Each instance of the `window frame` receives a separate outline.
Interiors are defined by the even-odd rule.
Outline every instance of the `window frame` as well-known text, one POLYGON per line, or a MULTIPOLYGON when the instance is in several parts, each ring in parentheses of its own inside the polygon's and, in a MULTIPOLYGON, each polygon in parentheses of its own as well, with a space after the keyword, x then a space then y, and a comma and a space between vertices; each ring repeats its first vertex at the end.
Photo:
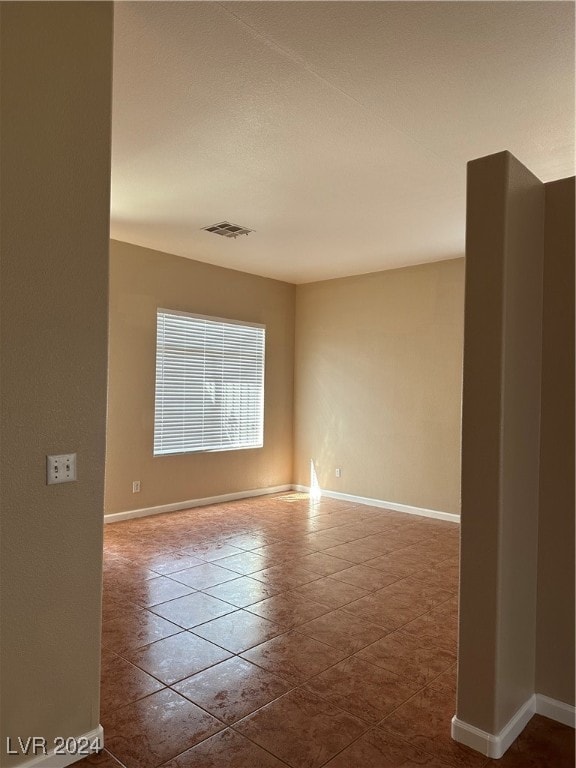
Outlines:
MULTIPOLYGON (((154 413, 152 453, 154 458, 195 454, 227 452, 241 450, 257 450, 264 447, 265 399, 266 339, 266 325, 262 323, 214 316, 180 310, 175 310, 157 306, 156 311, 155 385, 154 390, 154 413), (198 448, 189 446, 184 449, 170 450, 157 450, 157 422, 159 403, 159 353, 161 348, 159 343, 161 315, 178 316, 203 321, 217 325, 230 325, 262 330, 261 343, 261 356, 260 367, 256 370, 260 374, 259 395, 260 403, 259 407, 258 442, 242 445, 223 445, 221 436, 219 444, 212 447, 203 446, 198 448)), ((204 377, 202 384, 206 386, 207 382, 204 377)), ((161 358, 165 361, 165 355, 161 358)), ((223 407, 221 402, 219 407, 223 407)))

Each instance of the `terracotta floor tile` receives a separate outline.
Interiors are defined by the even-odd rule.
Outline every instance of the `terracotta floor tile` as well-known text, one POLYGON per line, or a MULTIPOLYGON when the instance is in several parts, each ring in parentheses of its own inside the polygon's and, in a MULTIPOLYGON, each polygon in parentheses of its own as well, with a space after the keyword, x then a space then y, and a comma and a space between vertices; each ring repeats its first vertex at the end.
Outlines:
POLYGON ((371 532, 366 528, 366 524, 360 524, 355 526, 358 532, 362 531, 362 537, 354 540, 352 543, 360 548, 364 548, 380 554, 385 554, 390 548, 389 541, 391 536, 396 536, 399 530, 398 528, 391 528, 376 532, 371 532))
POLYGON ((361 539, 350 542, 344 543, 328 549, 324 551, 324 554, 350 561, 352 563, 361 563, 375 558, 382 554, 381 549, 375 549, 361 539))
POLYGON ((326 764, 324 768, 414 768, 422 766, 424 768, 451 768, 448 764, 435 757, 416 748, 404 741, 379 729, 372 729, 365 734, 326 764))
POLYGON ((155 768, 171 758, 189 749, 202 740, 222 729, 222 724, 217 720, 182 696, 171 690, 166 689, 115 711, 104 719, 103 724, 105 730, 107 749, 128 768, 155 768))
POLYGON ((206 593, 240 608, 259 602, 280 592, 280 589, 274 588, 265 582, 257 580, 248 576, 244 576, 228 582, 204 590, 206 593))
POLYGON ((393 583, 399 579, 398 575, 393 575, 362 564, 363 565, 355 565, 351 567, 332 574, 330 578, 356 586, 371 592, 381 589, 393 583))
POLYGON ((287 628, 296 626, 312 619, 329 611, 329 607, 310 600, 294 593, 284 593, 249 606, 247 610, 277 623, 287 628))
POLYGON ((115 591, 111 593, 111 596, 116 599, 123 596, 135 604, 143 607, 147 607, 192 593, 195 590, 190 587, 163 576, 158 575, 154 578, 142 581, 136 584, 130 584, 118 585, 115 591))
POLYGON ((334 534, 338 536, 338 542, 342 543, 351 539, 351 534, 345 529, 347 522, 336 515, 330 514, 318 514, 308 520, 309 530, 318 533, 334 534))
POLYGON ((278 539, 267 533, 261 531, 256 533, 236 535, 226 539, 226 543, 244 551, 248 551, 262 547, 270 543, 274 543, 278 541, 278 539))
POLYGON ((502 766, 502 768, 544 768, 573 768, 575 764, 575 752, 574 729, 539 715, 535 715, 518 738, 501 759, 488 761, 488 766, 502 766))
POLYGON ((390 605, 393 600, 395 605, 403 604, 412 609, 413 613, 419 614, 426 613, 446 602, 453 596, 451 592, 408 577, 373 593, 374 599, 390 605))
POLYGON ((419 545, 425 547, 426 551, 427 552, 443 560, 459 556, 460 550, 459 537, 451 537, 440 534, 428 539, 419 545))
POLYGON ((226 723, 230 724, 244 717, 264 705, 286 693, 293 686, 285 680, 239 657, 233 657, 174 685, 175 690, 226 723))
POLYGON ((483 768, 487 760, 483 755, 453 741, 451 737, 451 720, 455 712, 455 698, 449 687, 444 684, 432 683, 417 693, 409 700, 381 721, 380 727, 411 743, 416 747, 437 756, 457 768, 483 768))
POLYGON ((74 764, 78 768, 90 768, 94 767, 101 768, 124 768, 107 750, 103 750, 98 753, 87 757, 74 764))
POLYGON ((323 552, 317 552, 305 556, 297 560, 295 564, 306 570, 320 575, 327 576, 350 567, 351 562, 341 557, 337 557, 323 552))
POLYGON ((393 552, 415 546, 421 546, 425 547, 425 543, 431 539, 432 535, 430 531, 421 530, 416 526, 411 526, 407 525, 398 527, 393 531, 387 532, 383 538, 385 541, 385 546, 384 551, 393 552))
POLYGON ((292 522, 287 522, 284 526, 275 528, 274 531, 280 540, 278 543, 287 546, 299 546, 307 550, 307 553, 317 551, 317 548, 310 537, 313 532, 310 528, 310 521, 306 520, 297 521, 295 518, 292 522))
POLYGON ((434 519, 435 518, 417 517, 414 522, 421 528, 428 530, 428 532, 446 537, 456 534, 457 541, 459 539, 460 527, 458 523, 434 519))
POLYGON ((142 610, 135 612, 130 612, 104 622, 102 628, 102 645, 114 651, 120 652, 132 648, 136 648, 180 632, 182 628, 147 610, 142 610))
POLYGON ((304 688, 371 724, 375 724, 405 701, 418 690, 419 686, 413 682, 354 657, 351 657, 326 670, 307 682, 304 688))
POLYGON ((332 608, 337 608, 369 594, 368 591, 355 586, 326 577, 296 588, 293 592, 301 595, 309 599, 328 606, 332 608))
POLYGON ((443 686, 447 696, 451 702, 456 700, 457 680, 457 665, 455 662, 453 665, 443 672, 431 682, 436 686, 443 686))
POLYGON ((135 650, 124 653, 124 657, 137 666, 167 685, 174 683, 230 657, 230 653, 218 646, 189 632, 180 633, 135 650))
POLYGON ((264 546, 253 551, 257 554, 266 558, 267 564, 270 567, 305 556, 315 551, 315 547, 310 544, 305 544, 300 542, 288 541, 290 542, 281 541, 281 542, 264 546))
POLYGON ((378 626, 361 620, 340 610, 335 610, 298 626, 296 631, 351 654, 372 643, 380 638, 385 634, 385 630, 378 626))
POLYGON ((151 563, 170 552, 172 548, 161 545, 153 541, 146 541, 132 537, 120 544, 114 543, 110 546, 111 551, 132 562, 136 562, 141 566, 149 568, 151 563))
POLYGON ((191 628, 220 616, 233 612, 235 608, 231 605, 201 592, 196 592, 192 594, 154 606, 151 610, 159 616, 163 617, 185 629, 191 628))
POLYGON ((268 559, 251 551, 245 551, 240 554, 233 555, 216 561, 216 564, 242 575, 249 575, 270 566, 268 559))
POLYGON ((177 551, 166 554, 156 556, 158 557, 148 559, 148 566, 152 571, 162 575, 165 575, 197 565, 202 563, 203 561, 184 552, 177 551))
MULTIPOLYGON (((376 523, 367 519, 353 522, 340 526, 337 530, 348 537, 348 541, 355 540, 365 540, 370 536, 387 531, 394 530, 390 523, 385 527, 375 527, 376 523)), ((344 538, 341 543, 345 543, 344 538)))
POLYGON ((113 599, 110 595, 105 592, 103 595, 102 606, 102 621, 107 622, 108 620, 118 618, 123 616, 129 612, 140 612, 143 607, 124 599, 113 599))
POLYGON ((341 533, 339 528, 330 527, 316 532, 309 533, 307 537, 309 545, 317 551, 321 551, 338 545, 344 543, 354 537, 341 533))
POLYGON ((238 610, 233 613, 215 619, 194 628, 191 632, 215 643, 236 654, 260 644, 284 632, 286 628, 250 612, 242 610, 238 610))
POLYGON ((402 527, 406 528, 408 524, 404 521, 382 517, 383 513, 380 513, 375 516, 368 517, 347 527, 357 530, 364 536, 373 535, 375 534, 380 535, 384 534, 388 536, 394 531, 400 530, 402 527), (404 522, 403 527, 399 524, 404 522))
POLYGON ((424 559, 418 554, 401 548, 400 550, 379 556, 364 562, 365 565, 383 571, 388 574, 395 574, 400 578, 404 578, 424 569, 431 567, 433 564, 430 560, 424 559))
POLYGON ((417 572, 413 576, 414 579, 422 580, 426 584, 444 589, 451 592, 457 592, 459 580, 459 565, 452 564, 448 567, 442 568, 439 566, 433 567, 417 572))
POLYGON ((455 663, 456 659, 455 654, 432 646, 427 640, 423 640, 416 635, 404 633, 400 630, 384 637, 365 647, 357 653, 356 657, 415 681, 420 687, 424 686, 455 663))
POLYGON ((111 651, 103 649, 101 671, 100 705, 103 713, 109 713, 128 703, 135 701, 163 688, 163 684, 111 651))
POLYGON ((251 575, 251 578, 264 582, 273 588, 277 588, 281 591, 290 590, 320 578, 319 574, 307 570, 301 566, 291 562, 289 567, 283 564, 262 570, 251 575))
MULTIPOLYGON (((102 595, 108 600, 129 600, 126 596, 126 590, 141 587, 145 580, 137 577, 126 578, 121 575, 115 573, 113 574, 103 574, 102 583, 102 595)), ((156 573, 156 578, 159 576, 156 573)), ((132 603, 135 601, 132 599, 132 603)))
MULTIPOLYGON (((123 539, 107 539, 106 544, 108 553, 129 561, 137 558, 138 554, 138 545, 136 540, 127 541, 123 539)), ((140 565, 142 565, 142 559, 139 558, 140 565)), ((139 554, 144 555, 143 551, 139 554)))
POLYGON ((276 758, 268 752, 231 729, 226 729, 209 738, 165 764, 161 768, 285 768, 286 764, 276 758))
POLYGON ((103 561, 103 567, 110 566, 118 566, 122 564, 127 564, 129 561, 124 558, 120 555, 112 551, 110 547, 107 543, 105 538, 104 542, 103 561))
POLYGON ((282 677, 293 683, 303 682, 336 663, 346 656, 345 652, 304 635, 294 632, 290 632, 274 638, 241 654, 242 658, 252 662, 272 673, 282 677))
POLYGON ((446 548, 438 544, 434 537, 408 545, 401 550, 405 555, 410 554, 421 559, 424 566, 434 566, 449 557, 452 557, 458 554, 458 548, 452 549, 446 548))
POLYGON ((201 560, 209 562, 244 552, 244 550, 225 541, 220 541, 199 545, 186 547, 185 551, 190 555, 201 560))
POLYGON ((430 615, 435 617, 438 616, 443 618, 448 617, 458 620, 459 602, 458 594, 440 604, 430 611, 430 615))
POLYGON ((360 736, 366 728, 364 723, 351 715, 302 690, 297 689, 288 693, 249 716, 235 725, 235 730, 246 736, 294 768, 318 768, 360 736))
POLYGON ((104 563, 103 569, 104 581, 104 586, 113 586, 113 582, 120 580, 123 583, 139 583, 147 579, 156 578, 159 574, 155 571, 136 562, 124 561, 123 559, 120 565, 117 560, 115 564, 108 564, 104 563))
POLYGON ((196 589, 201 590, 238 578, 238 574, 230 570, 213 563, 208 562, 171 574, 170 578, 180 583, 196 589))
POLYGON ((379 599, 373 593, 358 600, 343 606, 342 610, 361 619, 379 625, 389 633, 401 627, 424 612, 422 608, 411 604, 407 599, 395 597, 387 600, 379 599))
POLYGON ((433 646, 455 654, 457 649, 457 636, 458 626, 456 618, 436 616, 429 613, 421 616, 406 624, 402 627, 402 631, 407 634, 412 634, 423 641, 428 642, 433 646))

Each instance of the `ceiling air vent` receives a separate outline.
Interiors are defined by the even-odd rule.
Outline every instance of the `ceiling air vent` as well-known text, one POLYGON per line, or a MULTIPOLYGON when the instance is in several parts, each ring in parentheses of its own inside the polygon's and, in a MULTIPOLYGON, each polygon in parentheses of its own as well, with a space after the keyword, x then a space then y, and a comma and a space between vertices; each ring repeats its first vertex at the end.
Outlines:
POLYGON ((220 223, 203 228, 206 231, 229 238, 235 238, 240 235, 248 235, 253 230, 234 224, 225 221, 220 223))

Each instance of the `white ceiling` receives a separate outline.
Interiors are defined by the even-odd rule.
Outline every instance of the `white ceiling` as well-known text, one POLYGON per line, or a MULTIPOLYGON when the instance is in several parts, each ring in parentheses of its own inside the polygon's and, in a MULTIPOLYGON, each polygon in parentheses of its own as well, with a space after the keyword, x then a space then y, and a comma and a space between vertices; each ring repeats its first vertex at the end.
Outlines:
POLYGON ((240 270, 299 283, 461 256, 464 248, 466 161, 507 148, 545 182, 574 174, 574 4, 570 2, 123 2, 116 4, 113 120, 112 237, 117 239, 240 270), (231 240, 201 230, 223 220, 251 228, 254 233, 231 240))

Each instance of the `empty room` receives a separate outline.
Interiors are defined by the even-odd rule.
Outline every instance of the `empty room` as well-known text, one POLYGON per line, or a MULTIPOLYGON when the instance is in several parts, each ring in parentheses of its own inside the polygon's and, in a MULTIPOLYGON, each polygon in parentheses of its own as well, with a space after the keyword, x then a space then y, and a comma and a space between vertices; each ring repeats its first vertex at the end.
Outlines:
POLYGON ((574 333, 575 9, 574 2, 1 2, 1 18, 1 240, 0 768, 411 768, 525 768, 574 766, 574 333))

